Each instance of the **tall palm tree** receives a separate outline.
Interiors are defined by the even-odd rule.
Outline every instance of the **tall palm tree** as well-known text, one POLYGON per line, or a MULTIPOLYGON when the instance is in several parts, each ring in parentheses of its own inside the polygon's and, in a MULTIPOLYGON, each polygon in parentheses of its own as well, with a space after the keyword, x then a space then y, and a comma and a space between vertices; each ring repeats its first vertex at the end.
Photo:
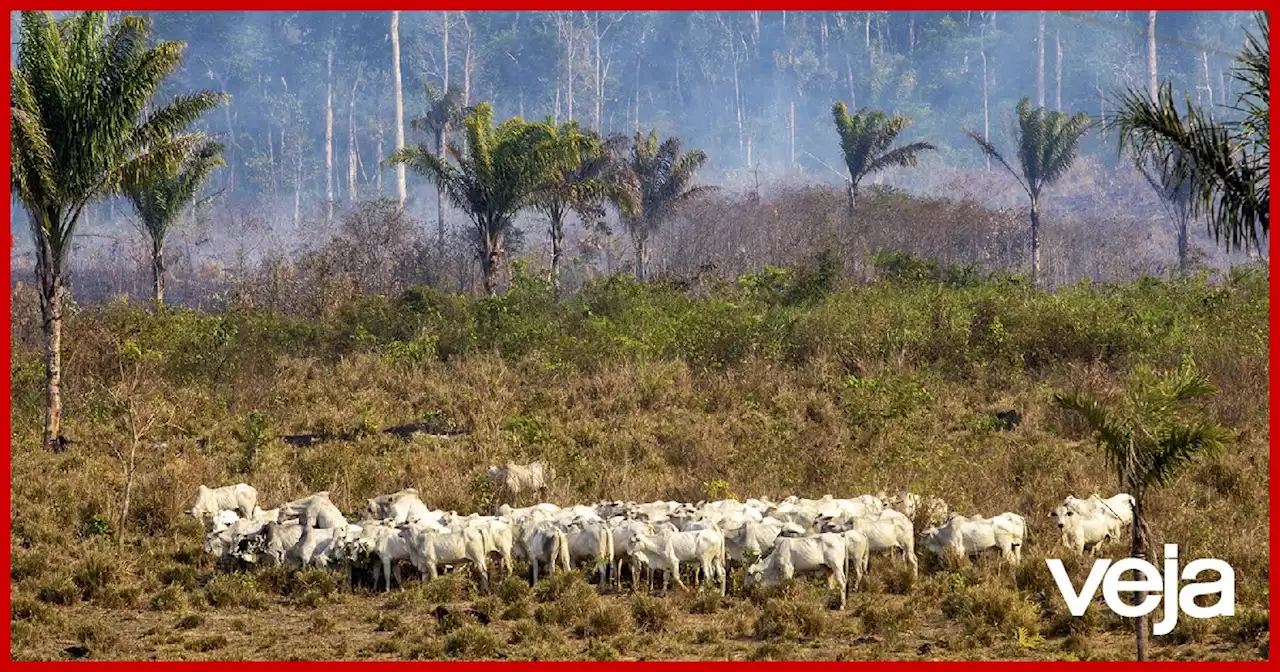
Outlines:
POLYGON ((1193 106, 1188 96, 1185 103, 1185 114, 1178 111, 1169 82, 1162 84, 1154 101, 1145 93, 1130 89, 1121 94, 1115 114, 1107 120, 1108 128, 1119 131, 1121 149, 1139 158, 1151 157, 1166 170, 1173 184, 1186 184, 1191 192, 1192 216, 1205 216, 1210 232, 1229 250, 1238 247, 1260 249, 1259 234, 1269 234, 1269 26, 1265 13, 1255 13, 1256 31, 1246 31, 1246 43, 1238 57, 1232 76, 1244 85, 1230 109, 1239 118, 1231 122, 1217 121, 1209 111, 1193 106))
MULTIPOLYGON (((446 159, 446 142, 452 128, 459 126, 469 110, 463 105, 463 92, 460 87, 452 86, 446 91, 431 83, 425 85, 426 109, 424 115, 410 120, 411 130, 430 134, 434 142, 436 154, 442 161, 446 159)), ((445 199, 443 187, 437 184, 438 210, 438 230, 437 253, 443 257, 445 233, 444 217, 445 199)))
POLYGON ((164 247, 167 235, 184 210, 194 202, 199 195, 205 181, 214 168, 226 165, 221 155, 224 148, 223 144, 215 141, 207 141, 198 147, 196 151, 182 162, 178 169, 168 174, 161 175, 126 194, 139 218, 138 227, 151 242, 154 289, 153 298, 157 309, 163 305, 165 276, 164 247))
POLYGON ((489 103, 480 103, 464 120, 466 148, 450 143, 446 152, 453 162, 447 162, 422 145, 410 146, 384 160, 386 165, 403 165, 440 186, 449 200, 470 217, 476 228, 478 248, 486 294, 495 295, 497 291, 495 279, 499 263, 505 258, 504 241, 518 212, 529 205, 535 189, 545 181, 547 158, 540 148, 548 138, 543 124, 531 124, 520 118, 512 118, 494 128, 492 108, 489 103))
POLYGON ((831 107, 835 125, 840 141, 841 150, 849 172, 848 191, 850 212, 854 210, 860 182, 868 176, 892 166, 912 167, 916 165, 920 153, 937 149, 928 142, 919 142, 891 149, 895 140, 910 123, 910 119, 904 116, 890 116, 879 110, 860 109, 851 115, 843 102, 837 102, 831 107))
POLYGON ((58 19, 46 12, 22 12, 17 61, 11 72, 11 191, 26 209, 36 249, 36 273, 40 286, 40 306, 46 345, 46 402, 43 445, 51 449, 61 437, 60 355, 65 262, 84 207, 97 199, 137 189, 155 175, 164 174, 208 138, 184 129, 226 97, 209 91, 177 96, 161 105, 152 101, 164 80, 179 64, 184 43, 171 41, 150 46, 150 20, 129 15, 109 24, 106 12, 85 12, 58 19))
POLYGON ((1192 218, 1193 198, 1190 182, 1179 180, 1171 164, 1177 160, 1176 155, 1166 157, 1150 155, 1148 156, 1135 156, 1135 165, 1159 198, 1175 227, 1179 274, 1186 275, 1189 270, 1189 225, 1192 218))
POLYGON ((714 190, 712 186, 691 186, 696 172, 705 165, 708 157, 702 150, 694 149, 682 153, 682 143, 678 137, 672 136, 659 143, 659 137, 655 129, 646 137, 637 131, 631 144, 631 154, 626 168, 631 174, 630 178, 639 188, 639 206, 634 213, 624 218, 635 246, 637 279, 645 280, 649 262, 649 241, 660 225, 673 214, 680 203, 714 190))
POLYGON ((583 220, 599 221, 605 217, 605 204, 613 204, 623 217, 635 214, 639 201, 638 186, 633 175, 619 159, 627 141, 625 136, 615 135, 603 140, 592 131, 582 131, 576 121, 566 122, 557 127, 550 119, 545 123, 546 143, 542 149, 550 161, 550 168, 545 182, 537 187, 531 206, 549 218, 552 249, 550 276, 553 287, 558 290, 559 272, 563 250, 564 222, 570 211, 576 212, 583 220))
MULTIPOLYGON (((1087 424, 1117 475, 1121 487, 1134 498, 1134 515, 1131 534, 1131 556, 1141 558, 1148 552, 1148 538, 1142 512, 1145 497, 1151 489, 1169 484, 1180 469, 1190 463, 1197 455, 1217 450, 1231 439, 1227 428, 1191 416, 1190 403, 1217 392, 1207 377, 1197 371, 1193 362, 1188 357, 1177 370, 1157 374, 1147 367, 1137 367, 1129 377, 1123 396, 1100 398, 1082 391, 1055 394, 1054 401, 1058 407, 1079 414, 1087 424)), ((1137 658, 1146 660, 1148 633, 1146 616, 1138 618, 1137 637, 1137 658)), ((1138 595, 1139 603, 1146 596, 1138 595)))
POLYGON ((1038 281, 1040 274, 1040 251, 1039 234, 1040 198, 1044 189, 1058 180, 1068 172, 1077 156, 1080 141, 1096 122, 1087 114, 1082 112, 1070 117, 1060 111, 1048 111, 1042 107, 1033 107, 1029 98, 1024 97, 1017 105, 1014 135, 1021 172, 1015 170, 983 135, 968 129, 964 129, 987 156, 993 158, 1010 172, 1030 197, 1031 244, 1032 248, 1032 283, 1038 281))

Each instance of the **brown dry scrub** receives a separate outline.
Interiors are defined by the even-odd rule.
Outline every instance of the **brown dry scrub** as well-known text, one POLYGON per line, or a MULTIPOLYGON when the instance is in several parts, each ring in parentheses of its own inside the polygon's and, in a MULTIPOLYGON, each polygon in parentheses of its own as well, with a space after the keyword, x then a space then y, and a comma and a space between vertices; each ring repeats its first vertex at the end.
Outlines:
MULTIPOLYGON (((1166 365, 1188 352, 1223 390, 1206 410, 1239 434, 1230 451, 1200 461, 1147 502, 1156 542, 1177 542, 1184 557, 1219 557, 1237 568, 1238 616, 1155 639, 1155 657, 1257 658, 1267 653, 1267 297, 1265 277, 1241 273, 1224 282, 1143 283, 1042 294, 1012 282, 960 278, 847 286, 804 270, 759 274, 699 298, 671 286, 607 280, 559 302, 526 277, 505 297, 475 301, 419 290, 391 298, 363 297, 344 303, 331 319, 306 321, 256 311, 151 314, 119 304, 81 312, 68 323, 67 451, 39 451, 39 373, 29 296, 14 293, 11 628, 14 658, 60 658, 87 650, 89 658, 171 659, 700 658, 721 659, 1116 658, 1130 655, 1129 624, 1101 612, 1070 620, 1044 567, 1055 537, 1046 513, 1064 494, 1114 491, 1113 476, 1074 420, 1050 408, 1052 390, 1074 386, 1109 387, 1136 360, 1166 365), (560 475, 548 498, 561 504, 610 498, 699 500, 725 488, 739 496, 848 495, 902 487, 937 494, 965 513, 1022 512, 1032 527, 1025 567, 944 567, 928 564, 917 582, 906 581, 898 564, 873 557, 870 585, 841 612, 827 610, 822 590, 803 586, 749 599, 738 592, 714 604, 697 595, 598 596, 578 578, 566 577, 530 593, 497 578, 492 598, 461 574, 391 595, 347 591, 338 577, 321 572, 218 575, 201 551, 198 527, 181 516, 198 484, 253 482, 266 506, 323 489, 349 514, 374 494, 415 486, 431 506, 470 512, 491 502, 480 475, 488 464, 533 458, 549 461, 560 475), (177 407, 175 418, 150 438, 124 531, 117 529, 124 475, 114 453, 121 411, 102 390, 119 382, 121 356, 140 352, 138 412, 177 407), (371 430, 426 418, 471 431, 459 437, 394 438, 371 430), (440 605, 471 605, 491 621, 438 624, 432 612, 440 605), (293 448, 273 436, 301 432, 350 432, 353 438, 293 448), (1016 430, 999 432, 992 414, 1008 408, 1022 413, 1016 430), (325 634, 300 649, 284 622, 325 634)), ((900 277, 936 273, 928 264, 900 257, 890 269, 900 277)))

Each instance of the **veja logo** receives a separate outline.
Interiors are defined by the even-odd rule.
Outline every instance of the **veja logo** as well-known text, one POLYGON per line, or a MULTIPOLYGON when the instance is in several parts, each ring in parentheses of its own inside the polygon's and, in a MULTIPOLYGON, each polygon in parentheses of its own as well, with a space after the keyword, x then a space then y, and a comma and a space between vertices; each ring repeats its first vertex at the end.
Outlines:
POLYGON ((1097 560, 1080 590, 1076 591, 1059 558, 1045 560, 1072 616, 1082 617, 1101 584, 1104 601, 1113 612, 1121 616, 1132 618, 1149 614, 1157 608, 1163 592, 1164 618, 1153 626, 1152 633, 1158 637, 1172 632, 1177 622, 1179 609, 1191 618, 1204 619, 1219 616, 1233 616, 1235 612, 1234 572, 1231 566, 1219 559, 1197 559, 1188 564, 1181 572, 1182 581, 1195 581, 1199 574, 1206 571, 1218 572, 1218 580, 1186 585, 1179 590, 1178 549, 1177 544, 1166 544, 1163 576, 1153 564, 1137 558, 1125 558, 1113 563, 1108 559, 1097 560), (1121 599, 1120 593, 1144 591, 1148 594, 1141 604, 1131 605, 1121 599), (1220 594, 1216 604, 1204 607, 1195 604, 1196 596, 1220 594), (1129 570, 1137 570, 1139 580, 1123 580, 1122 575, 1129 570))

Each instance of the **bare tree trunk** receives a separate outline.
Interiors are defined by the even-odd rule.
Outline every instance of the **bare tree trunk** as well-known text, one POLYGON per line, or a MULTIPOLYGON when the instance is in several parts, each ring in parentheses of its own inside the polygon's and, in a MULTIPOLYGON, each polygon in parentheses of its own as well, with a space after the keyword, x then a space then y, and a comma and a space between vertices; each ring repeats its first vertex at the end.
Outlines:
POLYGON ((332 221, 334 196, 333 187, 333 135, 334 127, 333 100, 333 49, 331 45, 328 50, 328 77, 326 93, 325 157, 326 175, 326 224, 332 221))
POLYGON ((635 96, 634 119, 635 132, 640 133, 640 82, 641 60, 641 52, 637 51, 637 57, 635 79, 635 96))
MULTIPOLYGON (((989 117, 988 92, 987 59, 985 53, 985 49, 980 50, 982 85, 983 125, 984 133, 983 131, 984 140, 989 141, 989 117)), ((984 152, 986 164, 986 170, 989 172, 991 168, 990 155, 984 152)))
POLYGON ((442 78, 443 80, 443 89, 446 93, 449 89, 450 73, 450 61, 449 42, 450 32, 449 11, 443 11, 442 32, 443 70, 442 78))
POLYGON ((1178 216, 1177 245, 1177 249, 1180 274, 1184 276, 1188 274, 1189 270, 1188 248, 1189 238, 1189 217, 1185 215, 1178 216))
MULTIPOLYGON (((437 251, 438 256, 443 260, 445 241, 445 199, 444 190, 442 185, 437 184, 437 206, 438 228, 437 251)), ((444 161, 446 153, 446 138, 448 134, 448 125, 446 125, 437 131, 437 150, 439 158, 444 161)))
MULTIPOLYGON (((1146 559, 1146 541, 1142 526, 1142 496, 1134 497, 1133 518, 1131 529, 1131 556, 1140 559, 1146 559)), ((1136 659, 1140 662, 1147 660, 1149 623, 1147 614, 1136 617, 1136 659)), ((1147 593, 1143 591, 1135 594, 1135 604, 1144 603, 1147 593)))
MULTIPOLYGON (((1207 52, 1202 52, 1202 64, 1203 68, 1204 84, 1202 88, 1209 105, 1212 106, 1214 102, 1213 93, 1213 88, 1211 84, 1211 79, 1207 52)), ((1197 90, 1197 105, 1202 105, 1201 91, 1197 90)))
POLYGON ((1060 35, 1060 29, 1055 34, 1056 59, 1055 72, 1055 109, 1062 112, 1062 84, 1063 54, 1060 35))
POLYGON ((1046 91, 1045 82, 1045 12, 1041 11, 1038 16, 1037 39, 1037 105, 1042 108, 1045 106, 1046 91))
POLYGON ((117 528, 117 549, 123 549, 126 527, 131 501, 132 490, 135 478, 137 449, 140 438, 135 434, 132 440, 127 461, 124 466, 126 482, 123 495, 123 499, 119 521, 117 528))
POLYGON ((553 213, 551 220, 551 228, 552 248, 550 278, 553 290, 558 294, 560 286, 559 280, 560 276, 560 268, 563 249, 563 213, 553 213))
POLYGON ((853 109, 857 109, 855 95, 855 81, 852 69, 852 59, 850 54, 846 52, 846 76, 850 99, 849 107, 853 109))
POLYGON ((1157 53, 1155 33, 1156 10, 1148 10, 1147 29, 1147 59, 1149 86, 1149 95, 1153 101, 1157 99, 1158 95, 1158 86, 1157 53))
POLYGON ((164 244, 162 239, 153 237, 152 242, 152 253, 153 287, 154 288, 153 299, 155 307, 158 311, 163 306, 164 298, 165 269, 164 252, 164 244))
POLYGON ((466 11, 460 13, 466 35, 466 45, 464 54, 463 91, 463 105, 469 105, 471 89, 473 44, 472 31, 466 11))
MULTIPOLYGON (((395 149, 397 153, 404 149, 404 121, 399 29, 400 11, 392 11, 391 35, 393 66, 393 86, 395 101, 395 149)), ((400 206, 404 206, 407 198, 406 179, 406 170, 403 163, 396 163, 397 196, 400 206)))
POLYGON ((789 139, 788 143, 789 153, 789 167, 795 167, 795 118, 794 99, 790 103, 788 113, 788 133, 789 139))
POLYGON ((45 418, 42 444, 46 450, 56 450, 61 437, 61 426, 62 406, 60 390, 61 368, 62 295, 63 281, 61 263, 56 258, 48 240, 40 240, 38 244, 36 273, 41 286, 40 306, 45 341, 46 379, 45 418))
POLYGON ((378 125, 376 131, 376 155, 377 159, 376 164, 377 168, 376 173, 376 185, 379 197, 383 197, 384 191, 382 181, 382 163, 384 159, 384 144, 383 146, 384 135, 382 125, 382 121, 378 119, 378 125))
POLYGON ((358 154, 357 150, 356 137, 357 130, 356 126, 355 103, 356 94, 359 78, 359 73, 353 85, 349 101, 348 120, 348 155, 347 182, 348 200, 353 204, 358 201, 357 172, 358 154))
POLYGON ((295 231, 300 231, 300 225, 301 190, 302 180, 302 167, 300 146, 295 149, 296 153, 295 172, 295 201, 293 215, 293 223, 295 231))
POLYGON ((1031 221, 1031 254, 1032 258, 1031 281, 1033 287, 1039 283, 1041 275, 1041 262, 1039 236, 1040 214, 1038 204, 1038 200, 1033 198, 1031 205, 1030 217, 1031 221))

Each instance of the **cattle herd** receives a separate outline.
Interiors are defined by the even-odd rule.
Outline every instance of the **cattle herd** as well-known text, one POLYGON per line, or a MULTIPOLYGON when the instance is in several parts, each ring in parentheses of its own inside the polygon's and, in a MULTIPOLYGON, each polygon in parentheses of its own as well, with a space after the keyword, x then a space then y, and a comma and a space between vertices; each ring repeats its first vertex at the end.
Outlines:
MULTIPOLYGON (((689 503, 666 501, 643 503, 611 501, 565 507, 544 503, 522 508, 500 505, 494 515, 466 515, 430 509, 413 488, 369 499, 361 520, 352 523, 331 501, 327 490, 263 511, 254 487, 243 483, 218 488, 198 487, 195 504, 187 513, 206 525, 204 551, 224 565, 346 569, 348 581, 367 575, 390 591, 393 580, 403 586, 401 560, 405 560, 427 580, 435 580, 441 567, 472 565, 485 592, 489 591, 489 560, 507 575, 512 574, 514 558, 527 562, 534 585, 540 576, 584 565, 599 578, 599 588, 622 588, 625 572, 633 589, 639 588, 642 572, 652 590, 654 569, 662 572, 664 594, 671 580, 684 589, 680 565, 692 566, 694 582, 707 581, 726 594, 729 563, 746 568, 744 585, 775 585, 798 574, 825 573, 829 588, 837 588, 842 609, 849 589, 856 589, 866 574, 872 553, 902 557, 918 575, 917 546, 937 555, 970 558, 993 552, 1009 563, 1020 563, 1026 532, 1025 518, 1009 511, 989 518, 957 514, 937 497, 910 493, 812 499, 790 496, 775 503, 766 498, 689 503)), ((1093 552, 1100 544, 1120 539, 1132 520, 1133 498, 1125 493, 1104 499, 1095 494, 1085 499, 1068 497, 1050 513, 1061 532, 1061 544, 1077 552, 1093 552)), ((535 464, 491 466, 487 477, 510 495, 544 491, 555 473, 549 466, 535 464)))

